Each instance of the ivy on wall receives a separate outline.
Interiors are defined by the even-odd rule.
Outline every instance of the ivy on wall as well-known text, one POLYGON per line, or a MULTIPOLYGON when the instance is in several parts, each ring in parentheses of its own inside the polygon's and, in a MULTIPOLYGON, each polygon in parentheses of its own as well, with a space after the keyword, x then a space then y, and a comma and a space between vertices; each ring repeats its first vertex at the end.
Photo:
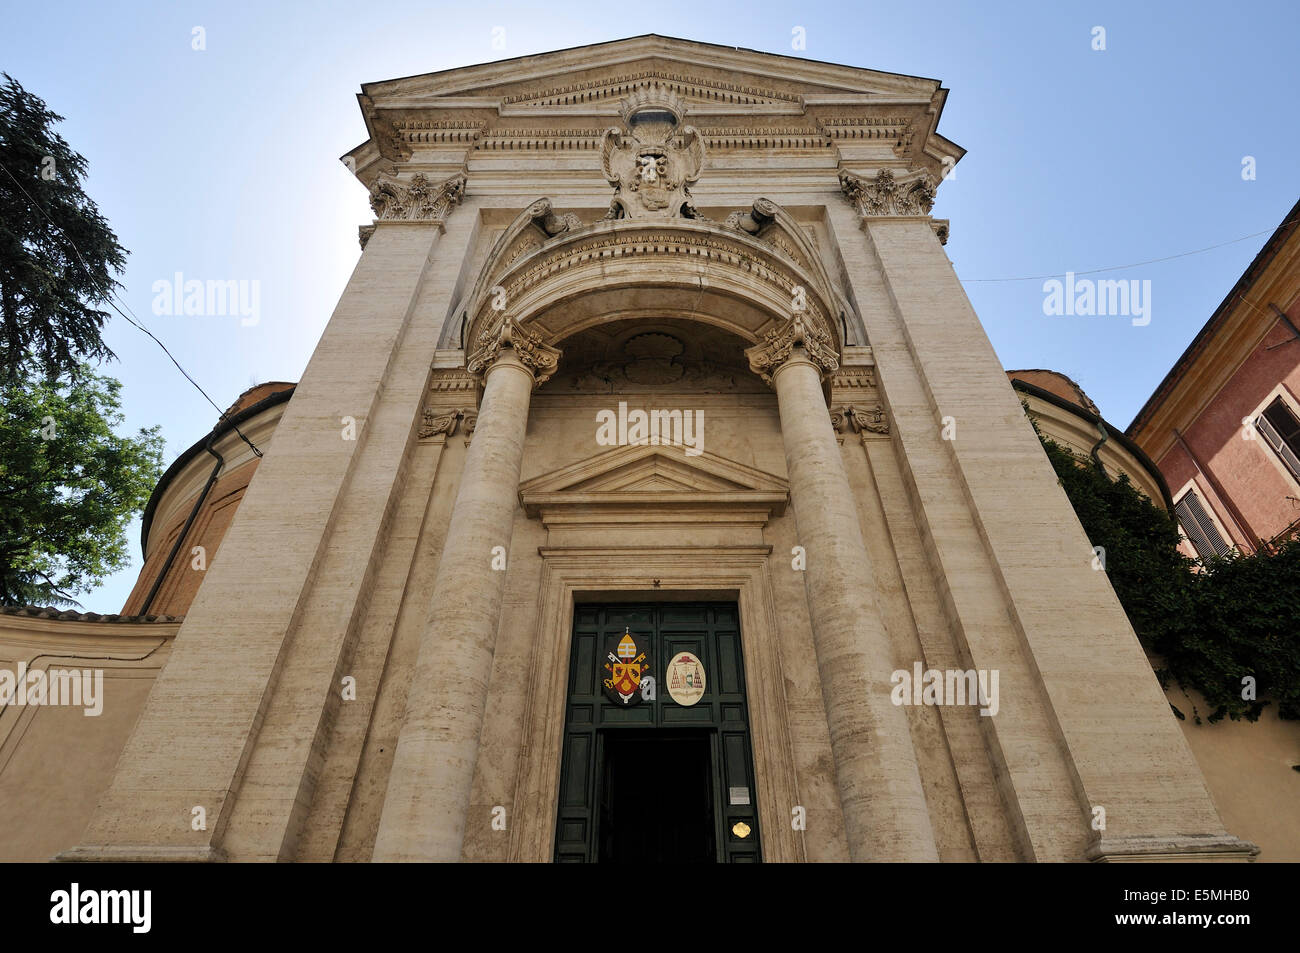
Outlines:
MULTIPOLYGON (((1163 661, 1156 674, 1164 688, 1172 684, 1199 692, 1211 707, 1206 719, 1213 723, 1223 718, 1257 720, 1266 706, 1275 702, 1281 718, 1300 719, 1300 541, 1293 540, 1274 551, 1192 560, 1176 549, 1181 535, 1173 517, 1147 499, 1123 473, 1113 480, 1092 461, 1081 461, 1073 452, 1045 437, 1034 422, 1035 429, 1093 547, 1105 548, 1104 569, 1143 646, 1163 661)), ((1201 714, 1192 709, 1197 724, 1201 714)), ((1184 714, 1172 705, 1180 720, 1184 714)))

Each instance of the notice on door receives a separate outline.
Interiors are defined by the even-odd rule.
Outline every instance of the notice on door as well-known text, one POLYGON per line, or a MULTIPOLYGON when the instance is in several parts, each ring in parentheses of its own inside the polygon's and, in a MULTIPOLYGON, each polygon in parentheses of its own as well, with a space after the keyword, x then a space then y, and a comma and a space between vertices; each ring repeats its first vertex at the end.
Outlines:
POLYGON ((674 654, 666 673, 669 694, 676 703, 685 707, 692 706, 702 698, 705 690, 705 673, 700 659, 692 653, 683 652, 674 654))

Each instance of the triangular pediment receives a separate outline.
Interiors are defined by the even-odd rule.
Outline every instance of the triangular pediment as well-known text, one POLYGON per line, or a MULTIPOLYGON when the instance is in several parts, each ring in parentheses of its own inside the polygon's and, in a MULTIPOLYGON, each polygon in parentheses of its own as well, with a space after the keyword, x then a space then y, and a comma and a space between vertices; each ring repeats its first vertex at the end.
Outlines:
POLYGON ((598 148, 605 131, 619 123, 622 109, 653 89, 655 98, 671 97, 683 123, 697 129, 707 150, 719 152, 791 150, 802 153, 841 150, 850 162, 864 142, 885 143, 910 162, 918 162, 937 177, 945 158, 959 159, 964 151, 936 132, 947 94, 939 80, 652 34, 363 84, 359 100, 369 139, 344 157, 368 189, 379 172, 389 173, 420 151, 423 174, 452 176, 477 155, 497 153, 588 153, 598 148))
POLYGON ((616 103, 636 86, 649 82, 667 83, 684 102, 705 106, 727 105, 741 107, 797 105, 804 96, 846 94, 929 100, 940 84, 930 79, 651 34, 363 85, 364 95, 376 99, 400 98, 410 104, 433 97, 492 98, 501 106, 575 107, 616 103))
POLYGON ((543 508, 568 507, 726 508, 764 508, 779 516, 788 501, 788 482, 780 477, 707 452, 694 454, 681 446, 619 446, 563 468, 531 478, 520 485, 519 498, 529 516, 536 516, 543 508))

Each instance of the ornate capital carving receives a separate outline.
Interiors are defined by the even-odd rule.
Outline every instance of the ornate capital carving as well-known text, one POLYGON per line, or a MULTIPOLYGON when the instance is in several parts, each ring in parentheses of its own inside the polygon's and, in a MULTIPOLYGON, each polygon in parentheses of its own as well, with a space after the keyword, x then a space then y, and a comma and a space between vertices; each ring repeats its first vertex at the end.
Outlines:
POLYGON ((423 412, 423 419, 417 438, 423 440, 439 436, 449 437, 454 434, 464 413, 459 408, 441 413, 427 411, 423 412))
POLYGON ((752 370, 768 383, 772 382, 772 373, 792 355, 796 347, 803 347, 811 361, 822 371, 823 375, 833 374, 839 366, 832 338, 826 330, 810 319, 807 312, 797 312, 781 326, 767 333, 762 342, 745 350, 752 370))
POLYGON ((404 183, 394 175, 381 174, 372 185, 370 191, 370 204, 376 215, 376 221, 411 221, 441 223, 446 216, 462 199, 467 179, 465 172, 461 171, 437 185, 432 184, 423 173, 417 173, 404 183))
POLYGON ((885 435, 889 434, 889 425, 884 415, 883 408, 878 405, 869 409, 863 409, 850 404, 832 407, 830 413, 832 425, 837 432, 864 434, 869 433, 885 435))
POLYGON ((897 180, 890 169, 881 169, 873 179, 865 179, 845 170, 840 171, 841 190, 862 216, 899 216, 928 215, 935 200, 936 186, 932 177, 924 171, 910 172, 897 180))
POLYGON ((607 181, 616 188, 606 219, 643 219, 698 218, 688 188, 698 180, 704 161, 704 139, 694 127, 680 125, 684 109, 681 101, 665 86, 654 82, 639 89, 623 102, 620 113, 624 126, 607 128, 601 142, 602 170, 607 181))
POLYGON ((539 337, 516 323, 512 317, 503 318, 479 334, 476 342, 477 346, 468 359, 467 368, 471 374, 481 377, 498 358, 503 348, 510 348, 524 365, 532 371, 537 387, 549 379, 557 369, 561 351, 544 344, 539 337))
POLYGON ((374 223, 369 225, 363 225, 358 227, 358 238, 361 249, 364 250, 369 240, 374 233, 376 226, 374 223))

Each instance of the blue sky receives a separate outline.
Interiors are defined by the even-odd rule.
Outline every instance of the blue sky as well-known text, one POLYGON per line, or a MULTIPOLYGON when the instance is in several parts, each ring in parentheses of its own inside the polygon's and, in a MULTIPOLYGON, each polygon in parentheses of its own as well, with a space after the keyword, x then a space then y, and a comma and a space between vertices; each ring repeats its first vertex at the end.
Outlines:
MULTIPOLYGON (((939 131, 969 151, 942 189, 933 214, 953 220, 948 252, 1005 367, 1054 367, 1079 381, 1113 424, 1125 426, 1267 239, 1265 234, 1203 254, 1100 276, 1151 281, 1151 322, 1139 328, 1128 317, 1045 316, 1043 281, 988 282, 975 279, 1064 274, 1173 255, 1275 228, 1300 194, 1300 138, 1294 72, 1300 9, 1294 2, 1214 3, 727 3, 350 3, 32 3, 3 0, 0 67, 66 117, 60 132, 90 163, 87 189, 130 251, 123 298, 223 408, 255 381, 298 379, 359 255, 356 227, 371 220, 364 191, 338 160, 366 137, 354 95, 363 83, 651 32, 939 79, 951 90, 939 131), (187 278, 260 281, 260 320, 247 327, 238 318, 154 315, 152 284, 179 271, 187 278), (794 27, 804 27, 806 50, 791 49, 794 27), (1255 157, 1256 178, 1242 180, 1245 156, 1255 157), (1105 51, 1092 49, 1096 26, 1105 28, 1105 51), (205 49, 193 50, 194 27, 202 27, 205 49)), ((107 369, 122 380, 128 428, 161 424, 169 461, 209 431, 217 415, 146 336, 115 316, 105 336, 120 358, 107 369)), ((135 564, 80 601, 89 611, 118 612, 139 570, 138 523, 132 530, 135 564)))

